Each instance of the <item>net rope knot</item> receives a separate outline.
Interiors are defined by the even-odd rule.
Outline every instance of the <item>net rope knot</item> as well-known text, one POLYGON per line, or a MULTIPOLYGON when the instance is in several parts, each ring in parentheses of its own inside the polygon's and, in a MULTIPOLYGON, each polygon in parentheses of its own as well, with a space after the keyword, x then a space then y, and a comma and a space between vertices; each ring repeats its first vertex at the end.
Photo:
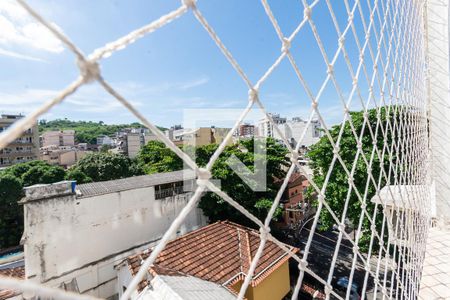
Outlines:
POLYGON ((78 67, 80 71, 81 76, 83 77, 83 81, 86 83, 90 83, 96 80, 100 77, 100 69, 99 64, 95 61, 88 60, 82 59, 78 59, 77 62, 78 67))
POLYGON ((295 152, 292 152, 291 155, 290 160, 294 165, 297 161, 298 163, 299 155, 299 154, 295 152))
POLYGON ((253 88, 250 88, 248 92, 249 102, 254 102, 258 99, 258 95, 259 93, 257 89, 253 88))
POLYGON ((325 294, 330 295, 333 289, 331 285, 330 284, 326 284, 324 287, 324 290, 325 294))
POLYGON ((259 231, 260 233, 261 240, 267 240, 270 232, 270 228, 266 227, 260 227, 259 231))
POLYGON ((291 41, 287 38, 283 38, 281 51, 284 52, 288 52, 290 50, 291 46, 291 41))
POLYGON ((312 10, 310 6, 306 6, 304 9, 304 19, 309 20, 311 19, 312 14, 312 10))
POLYGON ((191 9, 195 8, 196 4, 196 0, 182 0, 182 4, 191 9))
POLYGON ((298 265, 298 269, 301 271, 305 271, 308 265, 308 262, 306 260, 302 259, 299 263, 298 265))
POLYGON ((212 176, 210 171, 204 168, 198 168, 197 171, 197 179, 196 181, 199 186, 205 186, 206 184, 212 176))

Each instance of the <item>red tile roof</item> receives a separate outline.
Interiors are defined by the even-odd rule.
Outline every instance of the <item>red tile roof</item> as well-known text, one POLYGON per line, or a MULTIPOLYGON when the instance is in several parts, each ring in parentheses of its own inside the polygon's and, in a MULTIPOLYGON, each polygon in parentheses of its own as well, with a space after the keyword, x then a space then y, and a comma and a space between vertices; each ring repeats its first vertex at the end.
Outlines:
MULTIPOLYGON (((222 285, 229 286, 242 279, 248 271, 252 259, 255 255, 260 242, 259 232, 243 226, 227 221, 222 221, 201 228, 178 238, 168 243, 164 250, 160 253, 154 265, 149 271, 154 274, 171 275, 167 273, 175 272, 193 276, 222 285)), ((292 256, 285 252, 277 245, 271 241, 267 241, 255 271, 251 284, 255 286, 290 258, 292 256)), ((128 257, 127 261, 133 276, 137 273, 142 262, 151 254, 149 250, 142 253, 128 257)), ((292 254, 298 252, 297 248, 286 245, 290 250, 292 254)), ((143 289, 147 284, 144 280, 138 288, 143 289)))
MULTIPOLYGON (((15 277, 15 278, 24 279, 25 277, 25 270, 23 266, 22 267, 18 267, 6 269, 1 269, 0 272, 0 276, 15 277)), ((0 288, 0 300, 4 300, 12 297, 19 294, 19 293, 16 292, 12 290, 1 290, 0 288)))

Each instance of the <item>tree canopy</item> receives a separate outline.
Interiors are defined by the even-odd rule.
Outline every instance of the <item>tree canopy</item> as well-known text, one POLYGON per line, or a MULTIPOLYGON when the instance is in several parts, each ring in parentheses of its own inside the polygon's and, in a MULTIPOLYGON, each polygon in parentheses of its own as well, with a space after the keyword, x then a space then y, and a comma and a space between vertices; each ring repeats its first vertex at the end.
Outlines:
POLYGON ((119 179, 144 174, 140 168, 135 162, 135 161, 121 154, 117 154, 106 152, 98 152, 96 153, 92 153, 87 155, 77 162, 77 164, 70 169, 66 177, 68 179, 76 180, 78 179, 84 182, 95 181, 93 182, 119 179))
POLYGON ((23 186, 28 186, 36 184, 41 184, 52 183, 64 180, 65 174, 65 170, 58 166, 51 165, 44 161, 34 160, 36 161, 31 161, 14 165, 2 171, 2 173, 11 175, 21 180, 23 186))
POLYGON ((22 182, 16 177, 10 174, 0 173, 0 212, 1 210, 0 219, 0 249, 18 245, 23 231, 23 213, 21 208, 18 203, 22 196, 22 182))
MULTIPOLYGON (((367 193, 366 199, 367 211, 371 217, 376 206, 370 201, 376 192, 376 186, 368 176, 369 172, 362 155, 370 162, 374 145, 370 130, 375 134, 378 125, 378 132, 375 143, 381 153, 383 146, 391 147, 392 141, 390 134, 385 141, 379 125, 386 129, 386 123, 389 119, 393 123, 392 111, 388 116, 386 108, 381 108, 380 113, 380 123, 377 123, 377 111, 373 109, 368 111, 368 121, 363 128, 364 118, 363 112, 351 112, 351 119, 358 137, 362 134, 362 153, 356 160, 358 145, 349 121, 345 122, 339 146, 339 154, 347 170, 351 170, 355 163, 355 168, 353 180, 359 194, 363 197, 367 193)), ((342 164, 337 159, 328 180, 325 192, 325 200, 339 219, 342 217, 345 202, 349 192, 349 185, 348 176, 342 164)), ((311 160, 311 164, 314 174, 313 179, 320 189, 322 188, 334 156, 333 147, 327 136, 323 136, 310 150, 307 155, 311 160)), ((350 192, 348 209, 346 214, 348 218, 354 225, 358 226, 362 210, 361 205, 356 192, 353 188, 350 192)), ((380 180, 381 188, 387 184, 385 177, 379 175, 383 168, 388 172, 389 155, 385 155, 382 162, 375 152, 373 159, 371 173, 376 181, 380 180)), ((336 223, 327 209, 323 207, 320 217, 320 229, 325 230, 329 229, 336 223)), ((362 225, 362 234, 360 240, 360 246, 366 250, 370 237, 370 223, 368 218, 364 217, 362 225)), ((338 138, 341 125, 335 125, 329 131, 335 143, 338 138)), ((381 229, 382 217, 376 219, 376 228, 381 229)), ((314 190, 310 186, 309 195, 314 190)))
MULTIPOLYGON (((282 166, 288 164, 286 157, 287 151, 284 147, 277 143, 272 139, 267 139, 266 148, 267 159, 266 164, 267 173, 265 174, 267 182, 267 190, 263 192, 254 192, 229 166, 227 161, 233 154, 241 161, 252 171, 254 171, 255 151, 253 139, 248 139, 226 147, 212 168, 212 175, 214 179, 219 179, 221 184, 221 189, 253 214, 262 220, 265 218, 272 204, 279 187, 275 181, 276 178, 284 178, 286 169, 282 166)), ((179 170, 183 168, 183 162, 169 149, 162 142, 151 141, 142 149, 137 158, 139 163, 147 174, 153 173, 179 170)), ((255 226, 252 222, 214 193, 208 192, 201 199, 199 206, 210 220, 212 222, 219 220, 230 220, 248 226, 255 226)), ((204 167, 217 148, 218 144, 212 144, 195 148, 196 161, 198 165, 204 167)), ((281 216, 281 209, 277 209, 274 218, 281 216)), ((184 149, 188 152, 194 149, 184 149)))

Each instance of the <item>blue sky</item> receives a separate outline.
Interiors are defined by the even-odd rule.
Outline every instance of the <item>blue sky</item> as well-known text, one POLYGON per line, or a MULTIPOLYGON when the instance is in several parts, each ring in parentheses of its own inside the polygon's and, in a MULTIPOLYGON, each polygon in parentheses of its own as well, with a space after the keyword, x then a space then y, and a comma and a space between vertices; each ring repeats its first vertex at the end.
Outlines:
MULTIPOLYGON (((168 25, 148 35, 126 48, 101 61, 102 75, 153 122, 162 126, 169 126, 182 122, 183 109, 243 108, 247 103, 247 87, 190 11, 168 25)), ((65 48, 11 0, 0 0, 0 112, 15 113, 28 113, 53 96, 77 77, 78 73, 73 54, 65 48)), ((67 0, 30 0, 27 2, 49 21, 55 24, 86 54, 123 35, 158 18, 180 6, 180 1, 161 0, 157 1, 67 0)), ((252 81, 256 82, 280 54, 281 44, 260 2, 251 0, 198 0, 198 7, 252 81)), ((45 119, 66 118, 77 120, 101 120, 107 123, 129 123, 137 120, 96 84, 90 84, 83 87, 75 94, 45 115, 45 119)), ((308 117, 310 110, 310 101, 286 58, 263 85, 260 92, 260 99, 269 111, 290 117, 297 116, 308 117)), ((326 76, 326 67, 310 27, 306 25, 294 40, 291 51, 304 76, 315 94, 326 76)), ((300 0, 269 1, 284 34, 289 36, 303 18, 303 7, 300 0)), ((321 1, 313 10, 313 17, 329 56, 333 56, 338 46, 338 36, 334 28, 325 2, 321 1)), ((335 89, 330 81, 320 101, 320 108, 329 125, 339 122, 343 119, 342 106, 335 89)), ((344 94, 347 98, 351 88, 351 81, 341 54, 335 67, 344 94)), ((350 34, 346 40, 346 49, 350 53, 355 70, 358 62, 357 47, 350 34)), ((348 16, 342 3, 334 8, 342 31, 346 24, 348 16)), ((363 32, 360 23, 355 17, 357 34, 362 38, 363 32)), ((367 95, 364 83, 361 79, 363 95, 367 95)), ((355 98, 352 108, 360 108, 355 98)))

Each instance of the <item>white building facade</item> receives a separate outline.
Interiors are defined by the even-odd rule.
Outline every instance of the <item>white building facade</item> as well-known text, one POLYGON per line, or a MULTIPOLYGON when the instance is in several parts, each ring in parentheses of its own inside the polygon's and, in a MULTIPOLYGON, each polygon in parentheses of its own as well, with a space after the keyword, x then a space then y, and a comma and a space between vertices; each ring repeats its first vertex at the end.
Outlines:
MULTIPOLYGON (((193 192, 186 192, 180 187, 184 180, 189 179, 183 171, 141 176, 111 181, 83 184, 77 186, 75 182, 62 182, 49 185, 38 185, 26 188, 26 196, 22 201, 24 208, 24 234, 22 239, 25 255, 25 278, 46 285, 104 298, 116 299, 119 289, 115 265, 128 256, 153 246, 161 237, 190 198, 193 192)), ((206 220, 200 209, 194 209, 183 223, 179 234, 183 234, 206 224, 206 220)), ((194 175, 191 179, 188 183, 193 184, 194 175)))
MULTIPOLYGON (((270 114, 274 122, 290 144, 294 147, 300 142, 300 146, 308 148, 312 145, 318 142, 322 134, 321 127, 322 129, 321 123, 317 120, 313 120, 309 123, 299 117, 295 117, 289 120, 280 116, 279 114, 270 114)), ((274 127, 267 117, 260 120, 257 127, 258 136, 265 137, 271 137, 278 140, 282 140, 282 137, 274 127)))

